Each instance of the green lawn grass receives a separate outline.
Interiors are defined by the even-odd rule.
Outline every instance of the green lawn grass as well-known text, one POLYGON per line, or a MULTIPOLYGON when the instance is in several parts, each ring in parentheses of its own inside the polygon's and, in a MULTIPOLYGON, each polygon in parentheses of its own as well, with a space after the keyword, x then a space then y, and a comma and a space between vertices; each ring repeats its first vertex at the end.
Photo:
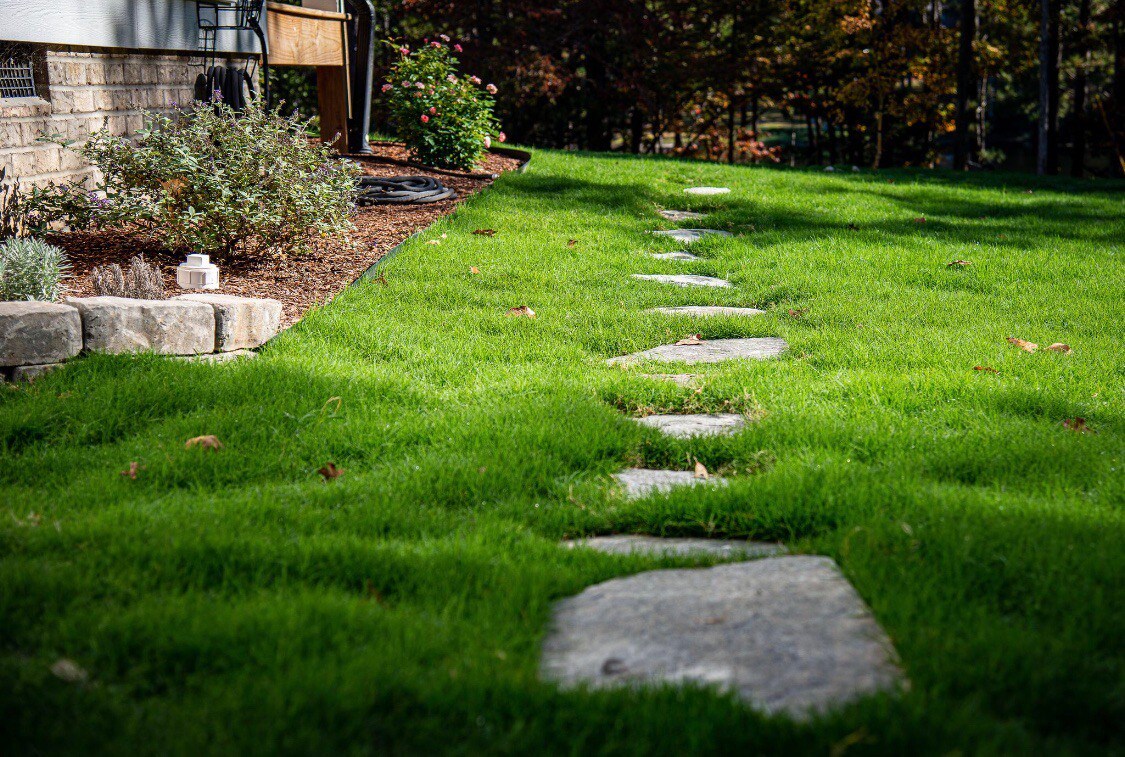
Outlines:
POLYGON ((1123 185, 1003 175, 894 172, 838 174, 540 152, 525 175, 510 175, 408 244, 373 281, 356 286, 279 337, 256 360, 214 367, 148 357, 87 357, 29 387, 0 390, 0 731, 5 753, 656 753, 1093 752, 1125 749, 1125 518, 1123 512, 1125 222, 1123 185), (560 550, 561 537, 611 531, 769 539, 836 559, 895 643, 912 686, 903 697, 872 697, 803 725, 755 714, 733 699, 701 688, 565 693, 537 679, 538 650, 552 601, 618 575, 698 562, 560 550), (700 386, 683 388, 603 365, 606 358, 699 333, 705 337, 784 336, 792 349, 772 362, 703 366, 700 386), (730 487, 627 502, 611 490, 608 475, 630 464, 690 469, 694 458, 733 477, 730 487), (758 418, 736 437, 676 441, 630 423, 628 413, 735 409, 758 418), (646 253, 676 246, 644 232, 668 227, 656 207, 714 210, 706 224, 738 235, 697 243, 698 263, 654 261, 646 253), (696 321, 643 313, 652 305, 737 304, 768 309, 760 318, 696 321), (688 290, 630 280, 631 272, 689 272, 729 277, 734 290, 688 290), (1071 344, 1073 354, 1024 353, 1005 337, 1071 344), (70 684, 49 672, 59 658, 74 660, 90 677, 70 684), (730 185, 726 197, 685 198, 684 185, 730 185), (223 450, 184 449, 188 437, 217 434, 223 450), (330 460, 346 472, 327 484, 315 471, 330 460), (1096 433, 1073 433, 1061 422, 1082 416, 1096 433), (504 317, 516 305, 532 306, 537 319, 504 317), (134 460, 143 466, 135 481, 119 474, 134 460))

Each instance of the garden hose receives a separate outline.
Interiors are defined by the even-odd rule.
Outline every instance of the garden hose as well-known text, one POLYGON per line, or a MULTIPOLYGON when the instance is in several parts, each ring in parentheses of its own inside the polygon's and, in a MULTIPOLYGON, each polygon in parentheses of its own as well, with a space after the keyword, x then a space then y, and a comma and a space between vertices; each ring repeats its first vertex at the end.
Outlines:
POLYGON ((391 204, 412 204, 429 203, 458 197, 456 192, 435 179, 427 176, 405 176, 383 177, 363 176, 358 181, 357 205, 364 206, 391 204))

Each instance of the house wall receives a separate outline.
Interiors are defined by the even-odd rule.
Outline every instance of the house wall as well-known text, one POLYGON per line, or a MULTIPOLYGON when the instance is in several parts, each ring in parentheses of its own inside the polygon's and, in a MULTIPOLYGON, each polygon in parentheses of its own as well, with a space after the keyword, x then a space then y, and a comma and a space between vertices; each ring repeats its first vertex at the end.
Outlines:
POLYGON ((0 99, 0 167, 7 167, 9 180, 14 179, 24 186, 79 180, 91 182, 95 172, 71 150, 36 140, 42 135, 55 134, 80 143, 93 131, 106 127, 115 135, 129 135, 142 127, 144 111, 169 112, 175 103, 186 104, 192 100, 195 78, 202 70, 199 57, 132 51, 101 51, 84 48, 62 46, 47 48, 45 52, 46 85, 39 89, 47 98, 0 99))

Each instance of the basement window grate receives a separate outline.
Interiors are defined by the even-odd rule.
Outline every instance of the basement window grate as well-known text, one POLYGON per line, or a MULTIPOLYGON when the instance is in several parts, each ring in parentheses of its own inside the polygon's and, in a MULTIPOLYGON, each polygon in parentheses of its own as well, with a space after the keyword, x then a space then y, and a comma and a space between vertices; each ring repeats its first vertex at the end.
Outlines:
POLYGON ((0 98, 19 98, 36 97, 37 93, 35 81, 34 61, 30 50, 26 51, 21 51, 9 49, 5 50, 0 45, 0 98))

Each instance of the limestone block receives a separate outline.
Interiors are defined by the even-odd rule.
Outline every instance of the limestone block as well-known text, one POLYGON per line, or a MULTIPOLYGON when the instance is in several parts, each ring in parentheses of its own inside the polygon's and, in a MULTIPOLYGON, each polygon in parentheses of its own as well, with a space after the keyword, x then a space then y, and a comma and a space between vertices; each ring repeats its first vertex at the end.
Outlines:
POLYGON ((78 354, 82 348, 82 326, 79 312, 71 306, 42 302, 0 302, 0 366, 40 365, 60 362, 78 354))
POLYGON ((67 303, 77 307, 82 316, 84 345, 86 350, 116 354, 148 351, 168 355, 181 355, 213 352, 215 345, 215 310, 206 304, 175 299, 167 300, 144 300, 114 297, 68 298, 67 303))

